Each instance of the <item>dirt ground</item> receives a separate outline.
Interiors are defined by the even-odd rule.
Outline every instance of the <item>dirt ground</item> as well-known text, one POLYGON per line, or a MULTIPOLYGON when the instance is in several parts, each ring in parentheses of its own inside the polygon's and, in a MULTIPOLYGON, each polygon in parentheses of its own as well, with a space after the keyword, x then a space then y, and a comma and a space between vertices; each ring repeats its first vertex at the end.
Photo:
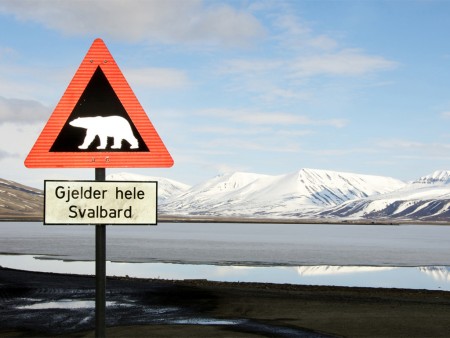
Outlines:
MULTIPOLYGON (((224 283, 201 280, 173 281, 118 278, 107 278, 107 336, 114 337, 331 337, 450 337, 450 293, 437 291, 309 286, 250 283, 224 283)), ((92 306, 70 309, 64 309, 53 305, 59 302, 71 302, 95 300, 95 281, 93 277, 83 276, 36 273, 0 268, 0 337, 53 336, 94 337, 95 312, 92 306), (41 304, 54 304, 47 308, 41 304)))

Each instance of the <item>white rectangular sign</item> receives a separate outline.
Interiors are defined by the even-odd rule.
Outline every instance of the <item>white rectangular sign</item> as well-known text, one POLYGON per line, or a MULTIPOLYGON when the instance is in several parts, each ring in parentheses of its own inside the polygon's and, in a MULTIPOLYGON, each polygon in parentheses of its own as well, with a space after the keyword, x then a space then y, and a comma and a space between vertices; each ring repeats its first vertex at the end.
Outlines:
POLYGON ((139 181, 128 182, 120 181, 58 181, 46 180, 44 183, 45 187, 44 224, 48 225, 71 224, 88 224, 95 225, 100 224, 123 225, 157 225, 157 182, 139 181))

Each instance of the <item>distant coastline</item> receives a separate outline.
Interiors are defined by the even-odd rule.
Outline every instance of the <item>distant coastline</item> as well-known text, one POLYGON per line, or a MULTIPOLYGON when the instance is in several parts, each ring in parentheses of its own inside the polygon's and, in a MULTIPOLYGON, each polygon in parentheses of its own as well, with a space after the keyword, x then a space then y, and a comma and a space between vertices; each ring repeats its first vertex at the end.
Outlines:
MULTIPOLYGON (((158 215, 158 222, 163 223, 246 223, 277 224, 341 224, 364 225, 390 225, 394 226, 411 224, 422 225, 450 225, 450 221, 431 221, 407 220, 371 219, 338 219, 320 218, 314 219, 292 218, 268 218, 246 217, 231 217, 209 216, 190 216, 168 215, 158 215)), ((23 215, 17 214, 15 215, 0 215, 0 222, 43 222, 43 215, 23 215)))

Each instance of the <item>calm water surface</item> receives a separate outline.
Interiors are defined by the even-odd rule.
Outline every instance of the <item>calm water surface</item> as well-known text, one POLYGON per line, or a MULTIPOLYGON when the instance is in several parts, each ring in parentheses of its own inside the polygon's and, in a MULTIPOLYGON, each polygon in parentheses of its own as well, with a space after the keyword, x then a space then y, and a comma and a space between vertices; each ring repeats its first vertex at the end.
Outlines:
MULTIPOLYGON (((211 224, 161 223, 157 226, 121 227, 111 226, 107 227, 107 274, 138 277, 170 279, 207 279, 211 280, 329 285, 411 288, 450 290, 450 227, 436 226, 323 225, 238 224, 211 224)), ((25 270, 94 274, 95 244, 95 228, 88 226, 44 226, 38 223, 4 222, 0 226, 0 265, 25 270)))

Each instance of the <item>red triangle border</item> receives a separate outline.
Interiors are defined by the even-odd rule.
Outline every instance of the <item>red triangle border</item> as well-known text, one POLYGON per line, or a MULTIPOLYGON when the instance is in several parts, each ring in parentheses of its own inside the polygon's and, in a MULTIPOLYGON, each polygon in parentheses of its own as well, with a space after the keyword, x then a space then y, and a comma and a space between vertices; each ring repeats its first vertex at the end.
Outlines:
POLYGON ((63 95, 24 162, 25 166, 29 168, 138 168, 144 167, 163 168, 173 166, 174 161, 142 107, 102 39, 96 39, 91 46, 63 95), (140 135, 150 151, 146 152, 60 152, 49 152, 51 148, 97 68, 100 67, 135 126, 140 135))

